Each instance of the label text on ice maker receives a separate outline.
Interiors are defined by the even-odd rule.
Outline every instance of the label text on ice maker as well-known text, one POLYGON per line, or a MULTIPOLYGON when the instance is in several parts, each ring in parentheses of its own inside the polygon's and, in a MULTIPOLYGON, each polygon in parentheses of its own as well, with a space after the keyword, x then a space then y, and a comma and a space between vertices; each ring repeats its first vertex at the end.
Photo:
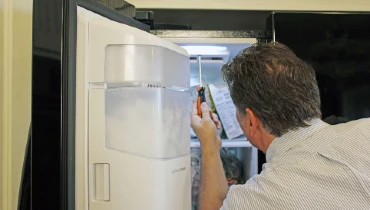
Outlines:
POLYGON ((186 167, 181 167, 183 168, 176 169, 171 171, 171 174, 176 174, 174 173, 180 172, 186 170, 186 167))

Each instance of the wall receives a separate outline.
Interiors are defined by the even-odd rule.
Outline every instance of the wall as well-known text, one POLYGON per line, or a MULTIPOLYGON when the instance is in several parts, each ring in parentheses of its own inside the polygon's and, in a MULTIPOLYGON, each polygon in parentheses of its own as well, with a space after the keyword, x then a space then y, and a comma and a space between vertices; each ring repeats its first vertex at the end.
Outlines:
POLYGON ((32 0, 0 0, 0 156, 0 210, 12 210, 17 208, 19 186, 20 182, 25 149, 31 115, 31 74, 32 64, 31 60, 32 56, 32 0))
POLYGON ((185 9, 219 9, 242 10, 267 10, 271 11, 278 10, 286 10, 309 11, 370 11, 370 0, 354 0, 350 1, 346 0, 127 0, 138 8, 162 8, 185 9))

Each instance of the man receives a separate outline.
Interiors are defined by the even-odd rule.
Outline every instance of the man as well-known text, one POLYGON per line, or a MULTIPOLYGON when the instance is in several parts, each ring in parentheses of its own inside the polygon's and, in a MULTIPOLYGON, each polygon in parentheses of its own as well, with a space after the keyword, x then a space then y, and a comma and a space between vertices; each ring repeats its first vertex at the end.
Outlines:
POLYGON ((220 156, 221 138, 215 130, 221 126, 216 115, 210 116, 209 109, 205 103, 202 104, 202 118, 198 117, 195 104, 192 113, 192 126, 200 141, 202 154, 202 164, 201 185, 199 202, 200 210, 212 210, 217 209, 230 210, 255 209, 370 209, 370 119, 364 119, 337 125, 329 125, 321 120, 320 101, 319 91, 315 77, 315 72, 310 66, 300 59, 285 45, 277 43, 255 45, 246 49, 231 62, 222 68, 223 77, 228 84, 231 96, 237 109, 236 114, 240 126, 252 145, 256 147, 266 154, 267 163, 263 166, 263 171, 249 180, 243 185, 235 185, 228 188, 220 156))

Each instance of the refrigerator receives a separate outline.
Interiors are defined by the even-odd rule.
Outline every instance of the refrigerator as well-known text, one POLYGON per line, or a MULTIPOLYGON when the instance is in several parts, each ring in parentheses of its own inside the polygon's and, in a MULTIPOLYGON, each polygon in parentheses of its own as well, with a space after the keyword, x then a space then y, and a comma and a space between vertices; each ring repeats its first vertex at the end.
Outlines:
MULTIPOLYGON (((195 182, 199 176, 199 170, 196 178, 195 165, 190 162, 200 156, 198 139, 191 135, 190 121, 191 93, 190 89, 199 85, 199 63, 195 60, 196 55, 202 56, 202 78, 206 84, 211 84, 220 87, 226 87, 220 73, 220 68, 240 51, 256 42, 256 39, 239 36, 205 38, 190 31, 185 35, 180 31, 163 32, 159 31, 151 33, 145 25, 130 18, 121 18, 84 1, 77 1, 77 5, 64 5, 71 9, 68 16, 64 16, 63 22, 64 28, 62 54, 63 77, 62 86, 62 162, 62 204, 67 209, 106 210, 124 209, 183 210, 197 209, 197 187, 195 182), (222 53, 217 52, 222 48, 222 53)), ((222 151, 229 157, 236 158, 241 167, 237 169, 243 182, 258 172, 257 149, 253 148, 244 136, 231 139, 224 139, 222 151)))
MULTIPOLYGON (((290 27, 295 28, 305 21, 288 17, 280 21, 275 17, 276 24, 270 32, 265 30, 265 22, 271 11, 184 10, 165 10, 155 9, 155 23, 164 22, 166 26, 151 31, 149 26, 124 15, 93 0, 60 0, 50 1, 34 0, 33 38, 32 137, 28 139, 31 146, 24 165, 31 162, 32 170, 24 170, 25 177, 32 177, 32 186, 29 190, 32 195, 32 209, 131 209, 124 204, 136 202, 155 202, 159 205, 173 205, 174 201, 181 204, 174 209, 188 208, 196 210, 199 187, 199 141, 190 133, 190 125, 172 127, 185 128, 177 141, 182 149, 170 154, 165 153, 166 144, 148 133, 166 130, 160 128, 160 124, 140 125, 134 122, 130 132, 122 133, 122 143, 117 135, 110 135, 113 141, 106 141, 107 131, 113 127, 106 125, 120 119, 113 119, 115 106, 132 105, 137 99, 156 100, 157 109, 166 104, 162 99, 166 94, 173 93, 172 97, 192 102, 194 95, 190 90, 199 85, 198 64, 194 55, 182 49, 189 47, 197 47, 202 53, 202 67, 204 83, 225 86, 219 71, 223 64, 233 57, 241 50, 256 42, 267 42, 272 37, 280 38, 300 56, 304 56, 307 52, 300 42, 296 42, 296 33, 291 33, 290 27), (157 82, 140 80, 137 84, 123 84, 115 81, 123 76, 118 74, 128 71, 110 72, 109 82, 105 80, 105 65, 98 70, 99 59, 111 59, 110 69, 125 70, 119 62, 126 58, 127 51, 118 46, 126 45, 145 45, 158 58, 156 62, 157 82), (147 180, 154 180, 152 171, 161 177, 166 177, 159 174, 169 170, 162 163, 161 170, 148 169, 135 174, 135 179, 143 177, 139 182, 125 180, 130 173, 129 168, 137 168, 126 163, 138 157, 150 159, 145 165, 160 167, 159 158, 163 161, 184 157, 184 164, 191 168, 176 167, 171 171, 176 173, 177 200, 169 196, 156 197, 163 188, 157 188, 147 180), (175 79, 160 80, 165 72, 180 74, 189 73, 178 81, 188 80, 189 84, 178 85, 175 79), (170 69, 157 67, 167 60, 178 61, 177 67, 170 69), (120 193, 127 189, 134 189, 133 193, 150 189, 154 196, 147 198, 150 194, 142 194, 120 193), (141 132, 143 136, 150 135, 150 139, 133 139, 131 131, 141 132), (88 33, 94 21, 95 29, 98 22, 104 23, 98 32, 88 33), (216 55, 215 51, 210 48, 224 47, 228 53, 216 55), (131 93, 140 88, 145 90, 146 97, 135 97, 145 93, 131 93), (192 31, 188 27, 176 26, 172 28, 167 24, 191 25, 192 31), (177 177, 178 173, 186 175, 181 178, 177 177), (121 143, 129 144, 127 150, 121 143), (95 51, 99 44, 101 51, 95 51), (170 58, 171 55, 184 58, 170 58), (107 46, 102 50, 102 42, 107 46), (92 70, 100 72, 95 74, 92 70)), ((223 139, 222 152, 228 154, 226 160, 237 157, 241 166, 242 182, 257 173, 257 150, 251 146, 244 136, 232 139, 223 139)), ((333 101, 331 95, 338 95, 337 87, 347 87, 340 84, 332 85, 332 79, 323 74, 323 80, 319 84, 323 90, 322 101, 333 101)), ((317 28, 314 23, 323 20, 322 14, 312 14, 319 19, 311 19, 310 29, 295 32, 305 31, 308 43, 317 35, 325 35, 325 31, 317 28)), ((340 114, 340 107, 356 115, 364 109, 353 110, 353 103, 349 104, 342 103, 327 103, 328 111, 322 110, 328 115, 332 114, 331 109, 340 114)), ((338 20, 337 16, 343 16, 343 22, 361 29, 351 15, 326 15, 333 18, 334 24, 338 20)), ((137 48, 141 67, 148 66, 148 51, 137 48)), ((367 40, 360 38, 364 35, 351 29, 361 43, 367 40)), ((265 156, 260 152, 258 162, 263 162, 265 156)), ((355 73, 356 77, 367 78, 366 74, 355 73)), ((168 183, 172 180, 157 179, 162 183, 168 183)), ((127 114, 135 115, 139 108, 127 114)), ((150 113, 161 115, 159 111, 154 110, 150 113)), ((349 95, 354 96, 350 91, 343 100, 349 95)), ((355 82, 358 87, 363 84, 355 82)), ((121 126, 122 131, 128 130, 121 126)), ((175 103, 172 98, 169 103, 175 103)))

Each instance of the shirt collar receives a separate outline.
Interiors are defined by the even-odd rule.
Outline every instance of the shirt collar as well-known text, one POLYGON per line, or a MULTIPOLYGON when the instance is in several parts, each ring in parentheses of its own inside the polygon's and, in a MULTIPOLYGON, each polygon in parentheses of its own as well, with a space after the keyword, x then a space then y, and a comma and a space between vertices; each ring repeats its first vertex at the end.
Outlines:
POLYGON ((300 143, 317 131, 328 124, 324 122, 320 119, 318 118, 314 118, 316 119, 313 119, 308 122, 309 126, 305 127, 302 127, 296 130, 290 131, 282 136, 280 137, 276 137, 270 144, 266 153, 266 161, 268 162, 274 157, 285 152, 299 143, 300 143))

